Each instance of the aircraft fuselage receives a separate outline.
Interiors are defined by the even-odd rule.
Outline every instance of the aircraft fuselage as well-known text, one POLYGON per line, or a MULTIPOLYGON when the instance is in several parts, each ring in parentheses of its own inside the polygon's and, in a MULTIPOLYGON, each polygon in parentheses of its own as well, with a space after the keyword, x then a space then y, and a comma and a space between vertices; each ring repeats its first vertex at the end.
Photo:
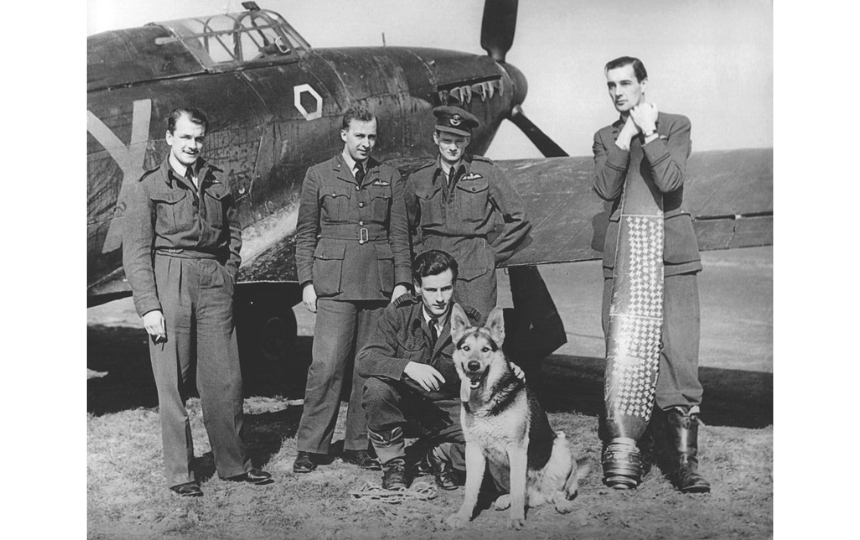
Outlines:
POLYGON ((344 110, 357 104, 375 111, 380 125, 376 156, 408 172, 434 156, 432 108, 442 103, 454 103, 477 115, 482 126, 474 133, 470 151, 480 154, 486 151, 508 111, 525 97, 525 79, 511 66, 502 67, 488 57, 434 49, 385 47, 300 50, 268 61, 207 68, 165 27, 153 25, 135 29, 108 32, 88 38, 88 296, 113 295, 129 291, 121 270, 120 229, 124 188, 166 157, 166 118, 174 107, 195 106, 209 113, 211 123, 202 154, 222 168, 229 177, 243 229, 243 267, 239 281, 295 281, 292 259, 280 268, 253 266, 254 259, 270 250, 289 245, 295 224, 302 179, 308 166, 331 157, 343 148, 339 133, 344 110))

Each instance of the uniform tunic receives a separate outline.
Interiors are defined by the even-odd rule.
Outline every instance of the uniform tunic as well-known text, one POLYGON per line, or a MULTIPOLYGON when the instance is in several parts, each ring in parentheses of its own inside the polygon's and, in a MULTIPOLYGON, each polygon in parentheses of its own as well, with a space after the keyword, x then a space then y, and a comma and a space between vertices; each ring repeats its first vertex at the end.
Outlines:
POLYGON ((524 246, 532 226, 527 219, 522 201, 501 170, 487 157, 466 155, 454 173, 452 181, 446 180, 439 158, 433 163, 412 173, 406 183, 405 198, 413 240, 415 255, 433 249, 445 251, 457 259, 459 270, 454 298, 460 303, 474 307, 486 315, 496 304, 496 283, 495 268, 524 246))
POLYGON ((382 310, 389 301, 395 284, 410 284, 409 243, 401 177, 395 169, 368 158, 365 178, 360 185, 340 153, 332 159, 309 168, 303 182, 296 237, 296 258, 299 281, 303 286, 311 282, 318 296, 313 359, 308 375, 303 414, 297 434, 297 450, 321 454, 328 453, 336 422, 342 385, 349 366, 352 362, 352 386, 346 424, 344 450, 367 450, 366 417, 360 403, 364 380, 354 369, 353 356, 364 344, 382 310))
POLYGON ((686 117, 660 112, 656 123, 658 138, 642 145, 642 137, 634 137, 629 150, 623 150, 614 143, 624 124, 623 118, 595 133, 593 148, 595 164, 594 190, 602 199, 613 202, 604 248, 604 287, 602 315, 604 332, 608 341, 609 311, 621 212, 620 203, 623 188, 626 180, 643 181, 642 177, 650 178, 663 195, 664 223, 664 318, 659 372, 655 399, 658 407, 665 410, 673 407, 699 405, 702 397, 702 387, 698 378, 698 357, 700 324, 699 303, 696 275, 702 268, 697 242, 690 215, 683 207, 683 193, 686 163, 691 151, 690 122, 686 117))
POLYGON ((193 358, 197 357, 197 383, 206 427, 219 476, 225 478, 242 474, 251 468, 240 434, 243 422, 241 374, 233 318, 234 281, 240 262, 241 233, 234 201, 222 170, 198 159, 196 165, 199 189, 190 180, 176 173, 166 159, 159 168, 150 171, 131 186, 123 226, 123 264, 133 292, 136 310, 141 317, 152 310, 161 310, 165 320, 167 343, 149 344, 152 367, 158 393, 166 475, 168 486, 194 481, 192 468, 193 448, 183 386, 187 381, 193 358))

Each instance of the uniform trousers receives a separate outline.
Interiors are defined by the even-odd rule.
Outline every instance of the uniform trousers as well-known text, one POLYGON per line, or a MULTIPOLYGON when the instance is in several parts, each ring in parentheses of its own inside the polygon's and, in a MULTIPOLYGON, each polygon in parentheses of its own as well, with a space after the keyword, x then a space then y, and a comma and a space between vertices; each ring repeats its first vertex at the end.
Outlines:
MULTIPOLYGON (((397 427, 404 429, 411 425, 417 428, 422 439, 422 444, 429 448, 441 447, 445 459, 457 470, 465 471, 465 441, 460 421, 461 405, 459 398, 448 396, 443 396, 440 392, 428 393, 416 383, 410 380, 399 381, 382 377, 369 377, 365 383, 362 404, 367 413, 369 431, 378 434, 388 434, 397 427)), ((384 463, 395 457, 403 456, 385 455, 385 450, 377 449, 380 462, 384 463)))
POLYGON ((312 363, 309 369, 302 416, 297 433, 297 450, 320 454, 328 454, 337 419, 344 377, 348 368, 352 373, 352 382, 346 422, 344 450, 367 450, 367 418, 361 406, 362 391, 365 380, 355 371, 355 355, 364 345, 376 327, 376 322, 387 304, 385 301, 338 301, 320 297, 317 301, 317 311, 312 352, 312 363))
MULTIPOLYGON (((700 308, 696 272, 664 277, 664 318, 662 330, 662 348, 659 361, 659 370, 655 397, 656 405, 662 410, 667 410, 677 406, 688 408, 701 405, 703 390, 698 374, 700 330, 700 308)), ((603 330, 608 342, 609 312, 613 279, 605 278, 604 283, 602 313, 603 330)))
POLYGON ((482 316, 482 322, 485 320, 491 310, 496 306, 497 298, 497 289, 496 270, 494 269, 471 280, 456 279, 454 290, 454 302, 471 307, 477 310, 482 316))
POLYGON ((226 268, 215 259, 182 258, 157 254, 154 260, 154 271, 157 289, 166 325, 167 343, 154 344, 150 339, 150 356, 157 389, 162 432, 165 471, 168 487, 194 481, 192 468, 193 446, 190 425, 185 405, 187 394, 184 388, 195 356, 197 360, 196 379, 202 407, 204 423, 214 456, 218 475, 223 478, 241 475, 252 468, 242 440, 243 412, 242 380, 233 317, 233 282, 226 268))

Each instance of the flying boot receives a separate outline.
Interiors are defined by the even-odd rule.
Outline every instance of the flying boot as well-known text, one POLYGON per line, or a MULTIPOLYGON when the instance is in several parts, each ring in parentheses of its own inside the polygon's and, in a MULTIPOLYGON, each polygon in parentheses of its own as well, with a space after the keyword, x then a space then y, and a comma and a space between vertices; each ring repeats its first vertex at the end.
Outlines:
POLYGON ((655 407, 648 425, 637 443, 640 454, 642 471, 641 478, 643 480, 648 476, 656 462, 656 440, 657 434, 656 427, 658 422, 662 420, 658 415, 662 412, 659 408, 655 407))
POLYGON ((682 493, 703 493, 710 492, 710 483, 697 472, 698 464, 697 454, 698 414, 700 409, 696 406, 689 409, 681 407, 674 407, 665 411, 672 459, 673 473, 673 479, 676 486, 682 493))
POLYGON ((396 427, 388 431, 376 432, 368 429, 368 436, 382 466, 383 472, 383 479, 382 488, 387 490, 406 489, 411 485, 411 472, 406 465, 405 455, 406 455, 403 431, 402 427, 396 427))

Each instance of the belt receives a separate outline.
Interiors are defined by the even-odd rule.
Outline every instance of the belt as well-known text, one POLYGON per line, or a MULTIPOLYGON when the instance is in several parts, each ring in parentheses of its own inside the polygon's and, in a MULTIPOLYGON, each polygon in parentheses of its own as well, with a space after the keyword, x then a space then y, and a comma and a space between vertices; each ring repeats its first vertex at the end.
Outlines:
POLYGON ((380 241, 388 239, 388 231, 383 227, 377 224, 367 227, 354 224, 346 225, 328 225, 322 228, 318 237, 322 239, 356 240, 361 244, 371 241, 380 241))
POLYGON ((192 259, 198 259, 217 260, 220 258, 216 255, 211 253, 193 250, 178 248, 158 248, 154 251, 156 255, 161 255, 179 258, 192 259))

